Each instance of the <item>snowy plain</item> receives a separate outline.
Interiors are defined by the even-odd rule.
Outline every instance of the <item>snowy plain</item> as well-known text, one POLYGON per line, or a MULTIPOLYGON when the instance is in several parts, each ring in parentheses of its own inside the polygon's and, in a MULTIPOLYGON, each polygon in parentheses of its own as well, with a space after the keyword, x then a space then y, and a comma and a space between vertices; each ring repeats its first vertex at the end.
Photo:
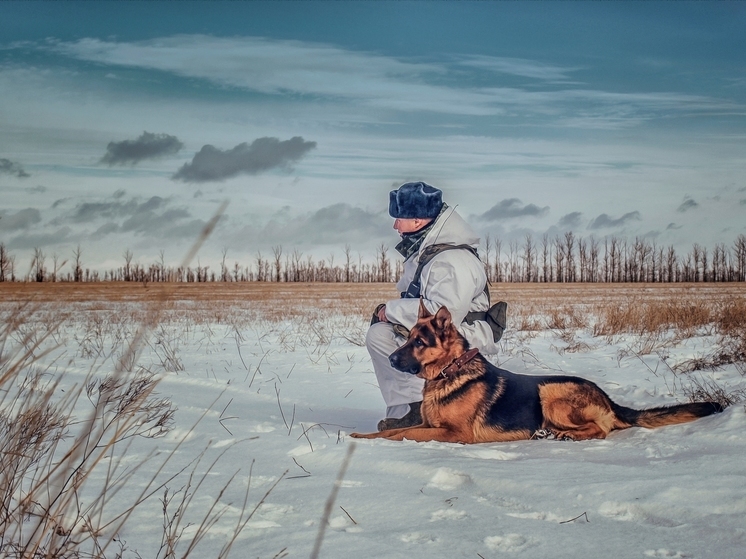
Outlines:
MULTIPOLYGON (((432 557, 601 558, 745 558, 746 552, 746 411, 743 401, 716 415, 687 424, 651 430, 636 428, 615 432, 607 439, 581 442, 542 440, 473 445, 352 440, 347 433, 373 430, 385 410, 363 341, 366 321, 321 307, 306 310, 306 320, 266 318, 254 313, 245 320, 193 320, 185 309, 168 313, 150 330, 137 356, 137 366, 159 374, 158 396, 170 399, 177 408, 172 431, 162 438, 134 440, 126 449, 126 461, 138 465, 155 452, 110 504, 112 514, 135 500, 144 482, 170 456, 158 479, 186 470, 166 485, 174 492, 184 488, 195 457, 205 453, 194 473, 207 474, 185 516, 193 524, 184 531, 184 543, 217 498, 227 508, 192 556, 210 558, 231 538, 248 485, 250 510, 271 490, 236 540, 231 556, 251 558, 309 557, 318 536, 324 508, 350 447, 355 446, 326 525, 319 557, 394 558, 432 557), (221 488, 238 472, 221 496, 221 488)), ((665 344, 665 351, 640 352, 644 340, 633 334, 600 339, 583 328, 571 333, 572 340, 549 329, 524 333, 508 329, 494 363, 522 374, 573 374, 593 380, 621 404, 641 408, 685 401, 684 390, 692 377, 672 372, 672 364, 706 354, 715 340, 708 332, 665 344)), ((124 341, 136 330, 137 302, 113 302, 104 306, 70 303, 53 351, 44 358, 68 385, 111 370, 124 341)), ((157 494, 138 507, 118 536, 128 556, 157 557, 163 530, 162 505, 157 494)), ((732 389, 746 388, 746 380, 737 366, 730 364, 718 370, 690 374, 732 389)), ((86 491, 94 491, 104 472, 90 479, 86 491)))

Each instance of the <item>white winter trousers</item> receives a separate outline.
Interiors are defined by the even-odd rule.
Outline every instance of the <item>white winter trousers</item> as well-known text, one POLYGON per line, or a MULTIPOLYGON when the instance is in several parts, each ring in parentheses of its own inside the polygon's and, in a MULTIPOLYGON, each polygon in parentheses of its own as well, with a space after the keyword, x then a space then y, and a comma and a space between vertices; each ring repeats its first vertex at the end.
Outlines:
POLYGON ((402 372, 395 369, 390 365, 389 356, 399 347, 405 343, 405 339, 395 334, 391 323, 379 322, 370 326, 366 338, 366 344, 384 401, 387 407, 386 417, 395 418, 401 418, 408 412, 410 403, 421 401, 424 380, 411 374, 402 372))

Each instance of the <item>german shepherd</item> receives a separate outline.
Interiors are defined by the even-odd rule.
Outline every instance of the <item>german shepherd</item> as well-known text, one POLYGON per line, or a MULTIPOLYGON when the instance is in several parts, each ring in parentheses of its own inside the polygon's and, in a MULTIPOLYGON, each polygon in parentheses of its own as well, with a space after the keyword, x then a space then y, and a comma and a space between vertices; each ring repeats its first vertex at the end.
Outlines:
POLYGON ((516 374, 492 365, 475 349, 470 349, 467 340, 456 330, 447 307, 442 307, 433 316, 421 302, 418 320, 405 343, 390 356, 390 363, 396 369, 425 379, 421 409, 422 425, 367 434, 351 433, 356 438, 473 443, 511 441, 535 438, 534 434, 543 430, 560 439, 583 440, 606 437, 611 431, 637 426, 651 428, 688 422, 724 410, 717 402, 701 402, 638 410, 616 404, 593 382, 574 376, 533 376, 516 374))

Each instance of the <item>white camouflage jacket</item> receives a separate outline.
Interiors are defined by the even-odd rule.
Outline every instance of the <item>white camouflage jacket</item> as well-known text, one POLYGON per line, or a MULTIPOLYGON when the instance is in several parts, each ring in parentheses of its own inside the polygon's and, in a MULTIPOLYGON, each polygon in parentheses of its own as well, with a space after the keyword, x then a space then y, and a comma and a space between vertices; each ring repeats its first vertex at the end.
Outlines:
MULTIPOLYGON (((498 353, 490 327, 485 321, 476 321, 470 325, 463 321, 467 313, 473 311, 488 311, 489 302, 484 290, 487 279, 483 264, 469 250, 448 250, 438 254, 423 267, 420 282, 423 301, 428 310, 434 314, 441 306, 446 306, 452 315, 453 322, 473 347, 478 347, 482 353, 491 354, 498 353)), ((421 251, 433 244, 469 245, 478 250, 480 238, 454 209, 446 208, 426 236, 418 250, 405 261, 403 274, 397 285, 398 292, 406 291, 414 277, 421 251)), ((419 308, 419 299, 408 298, 391 300, 386 303, 386 315, 388 320, 411 329, 417 321, 419 308)))

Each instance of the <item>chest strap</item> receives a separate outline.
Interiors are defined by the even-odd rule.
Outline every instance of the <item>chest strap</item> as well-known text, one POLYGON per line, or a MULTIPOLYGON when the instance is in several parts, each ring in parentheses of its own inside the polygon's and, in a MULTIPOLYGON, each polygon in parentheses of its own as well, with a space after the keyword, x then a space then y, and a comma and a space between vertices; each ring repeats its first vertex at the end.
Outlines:
MULTIPOLYGON (((448 250, 468 250, 479 260, 477 250, 470 245, 464 244, 457 245, 445 244, 434 244, 425 248, 420 254, 415 274, 406 291, 400 293, 401 298, 421 298, 421 274, 424 267, 429 262, 437 255, 448 250)), ((464 322, 471 325, 476 321, 484 321, 489 325, 495 342, 500 340, 506 327, 507 302, 500 302, 492 306, 486 311, 469 311, 464 318, 464 322)), ((490 305, 489 282, 485 282, 484 290, 490 305)))
MULTIPOLYGON (((419 298, 421 295, 421 274, 424 267, 436 256, 444 251, 457 249, 462 250, 467 250, 473 254, 479 260, 477 250, 470 245, 464 244, 457 245, 445 244, 434 244, 425 248, 420 254, 418 261, 418 265, 412 280, 409 285, 406 291, 400 293, 401 298, 419 298)), ((485 284, 485 292, 489 300, 489 293, 487 284, 485 284)))

